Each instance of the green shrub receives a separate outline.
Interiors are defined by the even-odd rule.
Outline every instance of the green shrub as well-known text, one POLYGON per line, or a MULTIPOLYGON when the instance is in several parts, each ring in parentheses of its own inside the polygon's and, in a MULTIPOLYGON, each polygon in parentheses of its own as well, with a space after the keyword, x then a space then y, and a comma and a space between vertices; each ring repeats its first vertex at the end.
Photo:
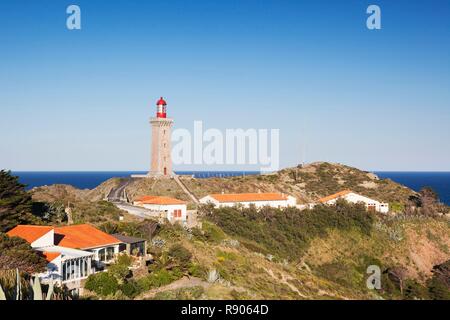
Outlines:
POLYGON ((222 259, 225 260, 231 260, 233 261, 238 259, 236 258, 238 258, 236 254, 232 252, 222 251, 223 250, 218 250, 216 254, 217 257, 222 259))
POLYGON ((242 300, 249 299, 245 292, 238 291, 234 289, 230 292, 230 294, 234 301, 235 300, 242 300))
POLYGON ((131 272, 130 271, 127 265, 116 263, 115 264, 111 264, 108 269, 108 273, 109 273, 112 275, 120 282, 122 281, 129 276, 131 272))
POLYGON ((434 300, 450 300, 450 291, 449 287, 445 285, 445 283, 436 277, 433 277, 429 282, 428 286, 430 298, 434 300))
POLYGON ((205 220, 202 224, 202 229, 204 236, 208 242, 219 243, 226 238, 226 236, 222 230, 215 225, 206 221, 205 220))
POLYGON ((361 276, 353 267, 343 262, 339 261, 328 263, 322 265, 318 267, 318 274, 324 278, 330 280, 346 287, 352 288, 360 287, 359 280, 361 276))
POLYGON ((178 290, 173 290, 160 292, 155 295, 153 299, 156 300, 197 300, 201 297, 204 292, 204 291, 203 287, 199 286, 195 286, 195 287, 176 289, 178 290))
POLYGON ((333 228, 343 230, 357 229, 365 235, 370 235, 374 218, 373 213, 368 213, 363 205, 357 204, 350 204, 344 201, 339 201, 333 206, 317 206, 313 209, 301 211, 295 208, 278 209, 266 207, 259 210, 255 208, 239 208, 227 207, 215 209, 211 212, 205 212, 205 218, 217 225, 203 223, 203 229, 213 229, 217 235, 225 233, 239 238, 242 244, 251 250, 257 250, 263 253, 270 253, 284 258, 297 259, 304 253, 313 238, 326 236, 329 229, 333 228))
POLYGON ((89 276, 85 284, 85 288, 98 294, 103 296, 112 295, 118 290, 119 286, 117 279, 113 275, 108 272, 101 272, 89 276))
POLYGON ((138 280, 138 284, 141 290, 146 291, 150 290, 150 289, 159 287, 170 284, 172 282, 181 278, 182 274, 179 270, 175 269, 171 271, 163 269, 161 269, 151 273, 151 274, 138 280))
POLYGON ((404 204, 403 204, 399 202, 392 202, 389 206, 391 211, 396 213, 400 213, 404 212, 405 208, 404 204))
POLYGON ((404 294, 404 298, 409 300, 422 299, 429 299, 428 289, 424 286, 414 280, 409 279, 405 281, 403 292, 404 294))
POLYGON ((170 248, 168 253, 170 257, 174 259, 176 261, 183 267, 187 267, 192 257, 192 255, 189 250, 188 250, 183 246, 180 244, 175 244, 170 247, 170 248))
POLYGON ((133 260, 131 256, 127 254, 122 254, 118 255, 116 263, 117 264, 123 265, 129 267, 131 264, 133 260))
POLYGON ((166 240, 179 240, 182 236, 186 234, 186 232, 180 224, 173 224, 167 223, 169 224, 165 224, 161 225, 161 228, 159 232, 158 236, 166 240))
POLYGON ((192 262, 188 268, 188 272, 191 276, 203 279, 206 279, 208 271, 204 266, 197 264, 193 263, 192 262))
POLYGON ((442 264, 434 266, 432 271, 434 276, 428 281, 428 286, 430 298, 436 300, 450 300, 450 259, 442 264))
POLYGON ((132 298, 136 297, 141 291, 138 283, 134 280, 124 282, 121 286, 120 284, 120 289, 127 297, 132 298))
POLYGON ((118 281, 121 282, 131 275, 131 271, 129 269, 130 264, 131 266, 132 260, 131 256, 130 256, 126 254, 121 254, 117 257, 117 261, 109 266, 108 271, 111 275, 115 276, 118 281))

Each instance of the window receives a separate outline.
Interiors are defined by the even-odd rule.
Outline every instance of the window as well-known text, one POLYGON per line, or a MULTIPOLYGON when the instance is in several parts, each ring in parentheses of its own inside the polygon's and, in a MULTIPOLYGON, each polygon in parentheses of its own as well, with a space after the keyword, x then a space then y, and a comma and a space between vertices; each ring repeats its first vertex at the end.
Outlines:
POLYGON ((114 247, 108 247, 107 250, 107 258, 106 256, 107 261, 112 260, 114 257, 114 247))
POLYGON ((67 280, 66 267, 67 269, 66 265, 66 262, 63 262, 62 271, 63 281, 67 280))
POLYGON ((106 254, 105 253, 105 249, 102 249, 98 251, 99 262, 100 261, 105 261, 106 254))
POLYGON ((180 218, 182 217, 182 213, 181 209, 175 209, 173 212, 173 217, 176 218, 180 218))

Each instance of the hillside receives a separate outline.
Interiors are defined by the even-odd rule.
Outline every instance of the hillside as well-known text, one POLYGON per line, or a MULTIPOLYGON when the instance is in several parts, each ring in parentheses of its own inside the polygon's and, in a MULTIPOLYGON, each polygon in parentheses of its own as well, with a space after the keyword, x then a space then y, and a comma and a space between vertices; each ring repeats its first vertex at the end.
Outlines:
MULTIPOLYGON (((317 162, 300 167, 288 168, 272 174, 217 178, 194 179, 189 177, 181 177, 182 181, 196 197, 200 198, 210 193, 255 192, 281 192, 296 196, 298 203, 306 203, 345 189, 349 189, 379 200, 392 203, 397 202, 406 204, 410 196, 416 194, 413 190, 387 179, 379 179, 376 175, 343 165, 323 162, 317 162)), ((69 199, 81 199, 91 201, 98 201, 106 198, 112 189, 118 186, 124 179, 114 178, 104 182, 94 189, 90 190, 79 190, 69 186, 64 187, 60 185, 47 186, 33 189, 32 193, 36 199, 46 199, 54 197, 69 199)), ((170 196, 191 202, 191 200, 172 179, 133 179, 129 178, 126 190, 128 197, 132 200, 140 196, 149 194, 170 196)))
MULTIPOLYGON (((180 230, 176 236, 161 235, 168 243, 181 242, 193 255, 194 261, 208 270, 218 270, 222 280, 206 287, 202 294, 202 298, 213 299, 375 299, 403 299, 397 288, 389 289, 387 285, 383 291, 379 292, 367 289, 365 282, 367 276, 366 269, 371 264, 379 265, 384 273, 393 268, 405 270, 403 278, 411 290, 423 289, 431 278, 433 266, 441 264, 450 259, 450 228, 448 221, 427 218, 405 220, 376 222, 369 235, 357 229, 341 229, 331 228, 324 235, 312 238, 304 253, 288 261, 277 255, 278 251, 270 249, 263 254, 257 246, 253 247, 247 244, 255 240, 242 233, 231 236, 213 224, 205 223, 200 234, 190 235, 180 230), (401 238, 392 237, 391 230, 401 230, 401 238)), ((274 233, 266 235, 277 240, 274 233)), ((415 298, 429 298, 417 294, 415 298)))
MULTIPOLYGON (((125 182, 127 195, 130 200, 146 194, 167 195, 188 201, 190 200, 173 179, 135 179, 113 178, 90 190, 79 190, 71 186, 57 185, 34 188, 31 192, 35 201, 49 202, 71 207, 75 222, 90 222, 109 232, 120 232, 133 236, 145 237, 151 240, 149 250, 157 260, 152 272, 143 269, 130 280, 134 289, 129 297, 137 299, 384 299, 436 298, 435 285, 443 293, 439 297, 445 296, 447 291, 441 288, 444 280, 436 277, 432 270, 438 268, 446 270, 445 264, 450 260, 450 224, 448 218, 421 214, 386 216, 368 213, 361 207, 341 204, 337 207, 319 207, 307 211, 270 209, 259 212, 248 209, 240 210, 232 208, 212 210, 208 207, 200 207, 200 227, 189 230, 169 225, 162 225, 156 235, 146 233, 142 223, 105 200, 112 190, 125 182), (173 261, 168 256, 172 246, 181 244, 192 256, 190 266, 182 271, 173 267, 173 261), (383 291, 368 290, 365 283, 367 265, 377 264, 383 272, 383 291), (211 274, 216 274, 215 280, 210 282, 211 274), (119 222, 119 216, 124 216, 125 220, 119 222)), ((199 198, 209 193, 232 192, 283 192, 296 196, 299 203, 305 203, 344 189, 351 189, 362 194, 387 202, 407 204, 415 192, 390 180, 382 180, 373 174, 339 164, 315 163, 304 166, 285 169, 273 174, 240 177, 197 179, 182 177, 183 183, 199 198)), ((107 299, 128 298, 120 290, 107 299)))
MULTIPOLYGON (((150 274, 136 273, 133 277, 136 289, 132 298, 137 299, 413 299, 436 298, 428 293, 434 279, 433 268, 444 264, 450 260, 450 224, 443 218, 419 217, 385 218, 361 211, 361 208, 344 205, 345 211, 330 208, 325 211, 306 211, 301 214, 295 209, 284 213, 275 209, 258 213, 247 210, 229 209, 212 211, 204 216, 202 226, 191 230, 164 224, 154 238, 149 249, 156 260, 150 274), (367 274, 366 270, 369 265, 378 265, 383 272, 382 291, 369 290, 366 285, 367 274), (171 257, 171 247, 181 244, 190 253, 189 264, 185 269, 171 257), (401 277, 402 287, 389 275, 398 273, 401 277), (212 281, 211 274, 216 274, 212 281)), ((128 224, 117 223, 118 229, 131 235, 137 230, 128 224)), ((123 299, 124 295, 116 292, 113 296, 103 297, 109 299, 123 299)))

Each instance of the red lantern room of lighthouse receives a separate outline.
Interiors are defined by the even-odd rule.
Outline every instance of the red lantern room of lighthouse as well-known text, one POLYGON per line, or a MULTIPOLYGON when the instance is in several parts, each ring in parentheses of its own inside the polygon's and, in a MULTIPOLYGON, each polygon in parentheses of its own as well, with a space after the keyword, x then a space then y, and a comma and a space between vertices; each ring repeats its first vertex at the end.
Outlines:
POLYGON ((156 104, 157 106, 157 115, 156 113, 157 118, 166 118, 166 106, 167 104, 165 100, 164 100, 162 96, 157 102, 156 104))

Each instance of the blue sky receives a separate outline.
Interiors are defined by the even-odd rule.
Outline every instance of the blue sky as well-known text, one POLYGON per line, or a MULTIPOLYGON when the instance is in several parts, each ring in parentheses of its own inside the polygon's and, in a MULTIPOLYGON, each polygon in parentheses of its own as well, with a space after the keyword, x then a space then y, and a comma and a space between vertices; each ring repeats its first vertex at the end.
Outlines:
MULTIPOLYGON (((175 128, 193 129, 193 120, 202 120, 205 128, 280 128, 280 167, 293 166, 300 162, 325 161, 339 162, 369 170, 450 170, 450 0, 421 1, 271 1, 267 0, 101 1, 10 0, 0 2, 0 168, 19 170, 147 170, 149 166, 150 132, 148 118, 154 114, 156 100, 161 96, 167 98, 169 115, 175 119, 175 128), (82 14, 82 30, 70 31, 66 28, 66 7, 71 4, 79 4, 82 14), (374 31, 366 29, 366 9, 370 3, 379 5, 382 12, 382 29, 374 31)), ((220 169, 215 167, 184 167, 179 169, 220 169)), ((233 166, 219 168, 233 170, 246 168, 233 166)))

